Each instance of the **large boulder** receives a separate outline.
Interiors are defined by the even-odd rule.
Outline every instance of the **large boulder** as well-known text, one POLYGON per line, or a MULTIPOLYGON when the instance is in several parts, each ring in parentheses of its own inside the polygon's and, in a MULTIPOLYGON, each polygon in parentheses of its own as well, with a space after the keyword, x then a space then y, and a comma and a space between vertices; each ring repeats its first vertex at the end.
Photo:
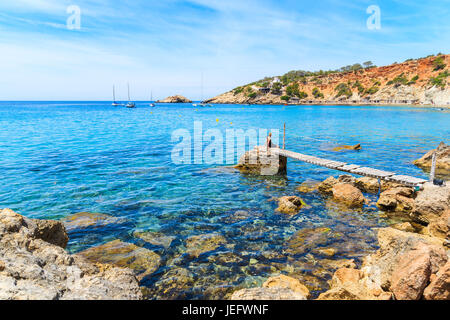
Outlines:
POLYGON ((430 280, 431 272, 431 253, 429 247, 424 244, 418 244, 414 249, 407 252, 400 256, 391 277, 391 290, 394 294, 397 300, 419 300, 422 296, 424 290, 430 280))
POLYGON ((414 202, 414 209, 412 213, 412 217, 425 223, 426 224, 430 223, 434 220, 439 219, 444 212, 450 208, 450 182, 445 186, 437 186, 430 183, 425 183, 423 190, 418 192, 414 202))
POLYGON ((337 178, 333 177, 329 177, 325 180, 318 184, 317 188, 320 193, 324 195, 330 196, 333 194, 332 190, 335 185, 341 183, 345 183, 353 185, 355 184, 356 178, 350 175, 342 175, 337 178))
POLYGON ((370 177, 360 177, 355 180, 355 186, 363 192, 368 193, 377 194, 380 190, 380 186, 382 191, 385 191, 391 188, 400 187, 402 186, 398 183, 382 180, 379 183, 378 179, 370 177))
POLYGON ((63 248, 67 242, 67 234, 64 234, 64 227, 61 222, 53 221, 47 222, 26 218, 8 209, 2 209, 0 213, 0 300, 53 300, 57 299, 68 300, 79 300, 122 299, 133 300, 142 299, 142 295, 136 278, 131 270, 100 264, 93 264, 75 255, 69 255, 63 248))
POLYGON ((379 250, 375 253, 366 257, 360 270, 345 268, 337 270, 332 279, 330 289, 319 296, 319 300, 366 300, 379 299, 384 300, 393 297, 398 300, 415 300, 423 298, 425 293, 429 293, 429 297, 442 297, 446 295, 448 269, 443 268, 448 259, 441 240, 431 237, 384 227, 378 233, 379 250))
POLYGON ((380 248, 376 253, 365 258, 362 269, 373 282, 379 283, 383 290, 393 292, 397 299, 416 299, 422 296, 425 286, 430 280, 430 276, 438 271, 440 267, 446 263, 447 259, 446 252, 442 245, 442 241, 432 237, 398 230, 391 228, 384 228, 379 230, 378 235, 378 240, 380 248))
POLYGON ((276 210, 279 212, 286 214, 294 215, 298 213, 305 204, 302 199, 296 196, 286 196, 278 199, 278 207, 276 210))
POLYGON ((392 188, 385 191, 381 193, 378 201, 377 205, 381 210, 386 211, 394 211, 411 212, 414 207, 414 198, 415 194, 413 189, 408 187, 395 187, 397 188, 392 188))
POLYGON ((441 142, 437 148, 427 152, 424 156, 419 159, 414 161, 413 163, 420 168, 429 170, 432 165, 432 158, 435 151, 436 153, 436 169, 448 172, 450 169, 450 145, 448 145, 443 142, 441 142))
POLYGON ((302 295, 306 298, 308 298, 310 294, 308 289, 297 279, 288 276, 282 275, 280 275, 276 277, 271 277, 263 284, 263 288, 287 288, 302 295))
POLYGON ((389 300, 392 298, 392 294, 388 292, 384 292, 378 284, 371 281, 366 277, 362 271, 351 268, 341 268, 336 271, 333 276, 331 282, 331 289, 323 293, 319 296, 318 300, 389 300))
POLYGON ((242 155, 238 163, 235 167, 237 169, 241 172, 246 174, 265 175, 279 175, 286 174, 287 168, 287 158, 267 151, 267 147, 263 146, 257 146, 250 151, 249 151, 242 155))
POLYGON ((342 203, 351 208, 355 208, 362 207, 367 200, 364 197, 360 190, 352 185, 348 183, 339 183, 334 185, 332 189, 333 199, 341 203, 342 203))
POLYGON ((427 300, 450 300, 450 262, 447 262, 444 266, 440 268, 436 275, 432 275, 432 280, 430 284, 426 288, 424 291, 424 298, 427 300))
POLYGON ((448 240, 450 240, 450 209, 448 209, 438 218, 432 219, 428 226, 428 232, 431 236, 441 238, 447 240, 447 244, 448 244, 448 240))

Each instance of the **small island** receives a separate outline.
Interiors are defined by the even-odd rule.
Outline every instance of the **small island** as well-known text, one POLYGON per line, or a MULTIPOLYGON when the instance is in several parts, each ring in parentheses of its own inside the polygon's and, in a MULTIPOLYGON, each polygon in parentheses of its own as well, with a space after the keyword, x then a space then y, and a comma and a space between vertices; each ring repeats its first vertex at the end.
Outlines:
POLYGON ((157 103, 192 103, 192 101, 183 96, 179 95, 174 95, 176 96, 170 96, 165 99, 161 100, 158 100, 157 103))

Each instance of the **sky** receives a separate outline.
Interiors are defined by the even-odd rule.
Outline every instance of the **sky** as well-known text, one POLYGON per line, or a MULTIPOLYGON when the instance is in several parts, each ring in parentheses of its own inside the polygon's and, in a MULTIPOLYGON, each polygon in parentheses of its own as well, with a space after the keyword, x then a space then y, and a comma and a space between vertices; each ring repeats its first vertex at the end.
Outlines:
POLYGON ((319 0, 315 1, 289 0, 132 0, 0 0, 0 100, 112 100, 112 85, 116 86, 117 100, 127 100, 127 83, 130 83, 132 100, 149 100, 152 93, 154 100, 179 93, 193 100, 206 99, 240 86, 268 76, 281 75, 291 70, 320 70, 337 69, 346 65, 371 61, 379 66, 438 53, 450 53, 450 0, 418 1, 396 0, 319 0), (379 20, 372 20, 374 11, 366 12, 371 5, 379 8, 379 20), (76 23, 73 6, 80 9, 79 29, 76 23), (379 21, 379 28, 374 28, 373 21, 379 21))

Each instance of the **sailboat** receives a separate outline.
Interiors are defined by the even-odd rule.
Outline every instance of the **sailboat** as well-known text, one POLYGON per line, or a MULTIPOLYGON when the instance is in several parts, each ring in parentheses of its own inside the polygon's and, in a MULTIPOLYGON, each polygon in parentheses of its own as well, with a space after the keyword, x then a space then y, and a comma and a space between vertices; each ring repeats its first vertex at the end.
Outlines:
POLYGON ((129 83, 128 85, 128 101, 129 101, 126 106, 128 108, 135 108, 136 106, 134 102, 131 102, 130 97, 130 92, 129 83))
POLYGON ((119 106, 123 105, 121 104, 117 102, 116 103, 115 94, 115 87, 113 84, 113 99, 112 106, 119 106))
POLYGON ((151 96, 150 103, 151 101, 150 105, 151 107, 155 107, 155 104, 153 102, 153 96, 151 91, 151 96))
POLYGON ((200 106, 201 107, 212 107, 212 105, 207 103, 204 101, 203 100, 203 84, 204 80, 203 71, 201 74, 201 100, 200 104, 193 104, 194 107, 200 106))

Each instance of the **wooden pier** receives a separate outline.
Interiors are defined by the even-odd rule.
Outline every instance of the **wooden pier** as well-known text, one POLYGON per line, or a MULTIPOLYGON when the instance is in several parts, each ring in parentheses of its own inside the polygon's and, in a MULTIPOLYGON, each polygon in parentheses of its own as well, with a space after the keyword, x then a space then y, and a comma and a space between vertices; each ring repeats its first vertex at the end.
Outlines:
POLYGON ((298 153, 278 148, 271 148, 270 151, 273 154, 301 161, 315 165, 324 167, 353 174, 375 178, 379 180, 383 180, 395 182, 410 187, 421 187, 427 180, 405 175, 400 175, 393 172, 385 171, 343 162, 320 158, 308 155, 298 153))

